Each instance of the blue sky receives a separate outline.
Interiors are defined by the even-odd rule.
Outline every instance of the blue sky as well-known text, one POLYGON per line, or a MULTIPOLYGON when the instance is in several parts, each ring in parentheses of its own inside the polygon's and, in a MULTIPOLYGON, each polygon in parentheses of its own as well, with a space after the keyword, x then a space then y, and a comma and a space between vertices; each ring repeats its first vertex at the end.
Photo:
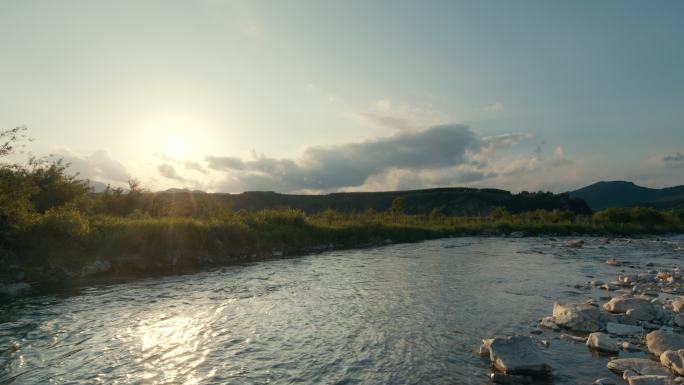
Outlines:
POLYGON ((71 162, 74 172, 105 183, 120 184, 133 176, 152 189, 183 187, 236 192, 256 189, 295 192, 400 189, 457 185, 511 189, 566 191, 600 180, 624 179, 655 187, 684 183, 684 22, 683 1, 633 1, 465 1, 213 1, 186 1, 5 1, 0 4, 0 85, 0 128, 27 125, 33 139, 29 149, 36 155, 54 154, 71 162))

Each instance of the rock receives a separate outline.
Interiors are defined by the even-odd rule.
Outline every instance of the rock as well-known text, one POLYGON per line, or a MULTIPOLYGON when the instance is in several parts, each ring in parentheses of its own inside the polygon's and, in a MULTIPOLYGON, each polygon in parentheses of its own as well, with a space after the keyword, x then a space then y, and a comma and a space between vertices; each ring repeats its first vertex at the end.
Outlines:
POLYGON ((609 353, 618 353, 619 351, 617 344, 609 335, 600 332, 590 333, 586 342, 587 346, 596 350, 609 353))
POLYGON ((633 317, 632 316, 625 313, 626 314, 610 314, 614 317, 615 323, 629 325, 636 325, 638 324, 638 320, 633 317))
POLYGON ((638 321, 650 321, 662 317, 662 311, 660 312, 657 311, 658 309, 652 306, 651 309, 643 308, 631 309, 627 310, 625 314, 634 319, 638 321))
POLYGON ((22 282, 14 283, 4 285, 0 283, 0 297, 4 296, 9 298, 13 298, 23 294, 31 289, 31 287, 28 283, 22 282))
POLYGON ((645 322, 641 325, 647 330, 655 330, 660 329, 660 326, 656 324, 648 322, 645 322))
POLYGON ((628 381, 629 377, 639 376, 639 374, 633 370, 629 369, 628 369, 623 372, 623 379, 626 381, 628 381))
POLYGON ((676 298, 678 299, 674 299, 671 304, 674 312, 677 313, 681 313, 684 309, 684 298, 676 298))
POLYGON ((656 313, 655 308, 649 299, 636 297, 614 297, 607 303, 603 305, 604 310, 613 313, 626 313, 635 318, 644 321, 649 321, 656 317, 656 313), (631 309, 632 313, 628 313, 631 309))
POLYGON ((607 283, 601 286, 601 288, 605 290, 612 291, 614 291, 618 289, 618 288, 619 287, 612 283, 607 283))
POLYGON ((617 382, 612 379, 608 378, 600 378, 602 379, 598 379, 593 382, 592 385, 617 385, 617 382))
POLYGON ((89 265, 85 266, 81 272, 81 277, 86 277, 95 275, 109 271, 112 267, 112 264, 108 261, 97 260, 89 265))
POLYGON ((564 339, 569 341, 582 343, 586 343, 586 338, 578 336, 568 335, 570 334, 561 333, 560 336, 561 339, 564 339))
POLYGON ((589 285, 593 287, 599 287, 605 284, 603 283, 605 282, 598 280, 593 280, 589 282, 589 285))
POLYGON ((627 284, 634 283, 636 283, 638 278, 636 274, 629 274, 625 275, 621 275, 618 279, 618 280, 623 282, 627 284))
POLYGON ((609 322, 606 327, 608 333, 620 336, 625 336, 639 334, 643 333, 643 327, 630 325, 620 324, 609 322))
POLYGON ((614 258, 609 258, 606 262, 606 264, 613 266, 622 266, 623 262, 619 260, 614 258))
POLYGON ((539 322, 539 326, 542 327, 556 331, 558 331, 561 329, 553 322, 553 317, 550 316, 542 318, 539 322))
POLYGON ((660 355, 660 360, 662 365, 667 368, 671 370, 678 375, 683 376, 684 374, 684 350, 681 349, 676 351, 669 350, 664 352, 660 355))
POLYGON ((623 341, 620 345, 620 347, 624 350, 633 352, 637 352, 643 350, 638 346, 633 344, 627 341, 623 341))
POLYGON ((510 237, 515 238, 521 238, 525 236, 525 233, 521 231, 517 231, 510 233, 510 237))
POLYGON ((580 248, 583 246, 584 242, 583 240, 570 240, 572 241, 567 241, 565 244, 566 247, 573 248, 580 248))
POLYGON ((647 375, 672 376, 669 372, 658 363, 649 359, 641 358, 623 358, 617 359, 608 362, 607 367, 610 370, 620 374, 630 370, 639 375, 647 375))
POLYGON ((646 341, 648 349, 653 355, 660 356, 664 352, 668 350, 677 350, 684 349, 684 336, 661 330, 657 330, 647 334, 646 341))
POLYGON ((513 385, 522 384, 528 384, 533 382, 533 378, 529 376, 519 375, 514 375, 498 373, 491 373, 490 378, 493 383, 500 384, 509 384, 513 385))
POLYGON ((675 314, 673 321, 677 326, 682 327, 684 328, 684 315, 677 313, 679 314, 675 314))
POLYGON ((671 377, 655 375, 642 375, 640 376, 629 376, 627 380, 630 385, 672 385, 672 379, 671 377))
POLYGON ((492 340, 493 339, 484 339, 483 338, 482 343, 478 349, 478 354, 481 356, 489 356, 490 354, 489 345, 491 344, 492 340))
POLYGON ((656 275, 652 273, 644 272, 637 274, 637 278, 638 282, 647 283, 651 283, 656 282, 656 275))
POLYGON ((585 332, 593 332, 601 330, 602 326, 602 323, 600 311, 597 307, 590 304, 565 304, 555 303, 553 310, 553 321, 556 325, 576 331, 585 332))
POLYGON ((492 363, 497 369, 506 374, 543 375, 547 374, 551 372, 551 368, 545 359, 541 351, 530 337, 526 336, 515 336, 504 338, 494 338, 489 345, 490 355, 490 359, 492 363))

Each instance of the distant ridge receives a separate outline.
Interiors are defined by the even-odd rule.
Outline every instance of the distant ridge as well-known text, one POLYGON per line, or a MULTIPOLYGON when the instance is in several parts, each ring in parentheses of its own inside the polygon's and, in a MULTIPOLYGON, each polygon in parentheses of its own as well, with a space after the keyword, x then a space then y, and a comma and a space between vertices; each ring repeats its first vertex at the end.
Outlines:
MULTIPOLYGON (((378 211, 389 211, 394 199, 403 198, 403 211, 408 214, 429 214, 433 211, 447 215, 457 215, 476 216, 487 215, 496 207, 503 207, 511 213, 515 213, 540 209, 551 210, 569 210, 579 214, 591 214, 591 209, 583 200, 570 198, 567 193, 557 194, 546 192, 513 194, 508 191, 495 189, 459 188, 455 187, 402 191, 366 192, 349 192, 320 195, 305 195, 283 194, 270 191, 251 191, 238 194, 214 193, 205 196, 230 202, 233 210, 254 211, 288 207, 298 209, 308 213, 320 212, 329 209, 345 212, 360 212, 370 209, 378 211)), ((192 200, 193 195, 205 193, 172 188, 161 193, 164 194, 173 193, 176 200, 183 199, 192 200)))
POLYGON ((607 208, 620 207, 633 207, 637 206, 650 207, 661 209, 684 207, 684 185, 658 189, 640 186, 628 181, 601 181, 579 189, 574 191, 569 192, 570 197, 584 199, 593 210, 602 210, 607 208))

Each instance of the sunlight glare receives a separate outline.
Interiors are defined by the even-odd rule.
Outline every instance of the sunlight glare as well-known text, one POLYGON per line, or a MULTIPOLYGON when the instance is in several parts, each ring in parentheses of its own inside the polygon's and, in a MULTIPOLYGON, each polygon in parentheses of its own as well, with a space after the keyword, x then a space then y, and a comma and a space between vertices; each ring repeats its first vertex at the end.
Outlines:
POLYGON ((187 160, 200 151, 204 151, 206 147, 204 140, 207 136, 205 130, 206 125, 202 120, 192 116, 180 115, 169 115, 162 117, 149 118, 143 125, 144 134, 141 141, 146 144, 146 148, 154 150, 152 152, 178 160, 187 160))
POLYGON ((169 155, 177 159, 186 159, 189 154, 189 150, 187 141, 181 136, 174 135, 169 138, 166 145, 165 152, 169 155))

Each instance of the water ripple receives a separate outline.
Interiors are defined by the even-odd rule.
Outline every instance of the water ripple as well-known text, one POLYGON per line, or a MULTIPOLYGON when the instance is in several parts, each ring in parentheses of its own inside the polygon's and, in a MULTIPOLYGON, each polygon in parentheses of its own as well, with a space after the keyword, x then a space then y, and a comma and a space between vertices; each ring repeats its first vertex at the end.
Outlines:
MULTIPOLYGON (((571 289, 572 284, 588 281, 588 277, 603 277, 615 272, 602 262, 615 255, 639 265, 648 262, 670 266, 681 259, 684 239, 614 241, 606 246, 598 239, 589 239, 585 247, 571 252, 562 246, 563 240, 482 238, 461 238, 393 246, 247 264, 188 275, 85 287, 80 290, 22 299, 0 307, 0 384, 266 384, 484 384, 489 365, 473 353, 481 338, 501 334, 525 333, 538 317, 550 313, 553 300, 582 300, 595 294, 571 289)), ((589 383, 605 368, 605 358, 590 356, 585 347, 557 342, 547 352, 560 367, 577 368, 570 373, 558 371, 556 384, 589 383)))

